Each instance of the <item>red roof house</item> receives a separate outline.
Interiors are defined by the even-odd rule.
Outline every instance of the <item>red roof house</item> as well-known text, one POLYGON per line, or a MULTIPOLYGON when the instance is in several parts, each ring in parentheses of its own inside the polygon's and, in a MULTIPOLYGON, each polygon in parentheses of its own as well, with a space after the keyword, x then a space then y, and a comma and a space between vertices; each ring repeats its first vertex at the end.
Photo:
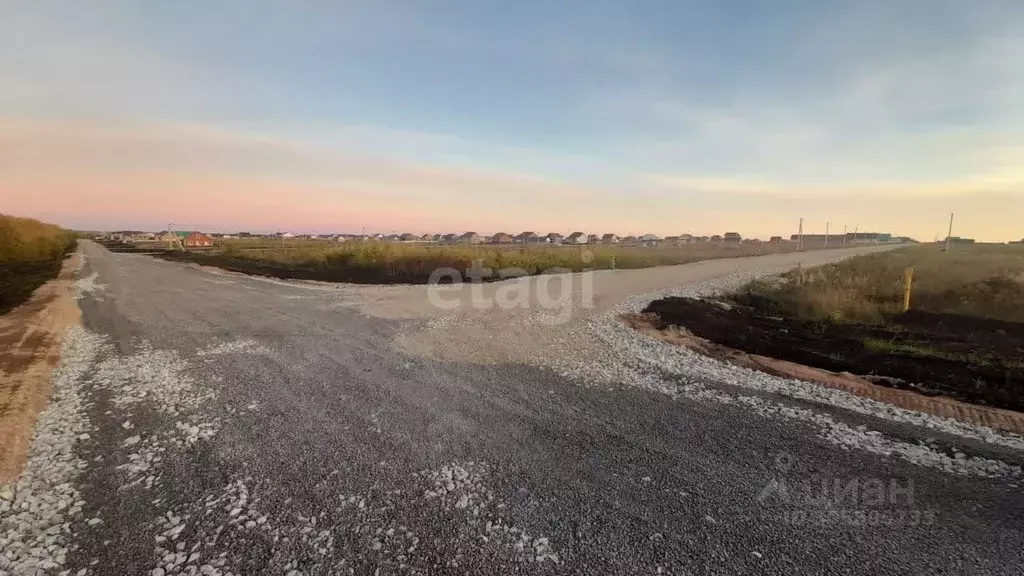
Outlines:
POLYGON ((183 241, 183 243, 186 248, 193 247, 209 247, 213 246, 213 238, 200 232, 192 232, 187 235, 183 241))

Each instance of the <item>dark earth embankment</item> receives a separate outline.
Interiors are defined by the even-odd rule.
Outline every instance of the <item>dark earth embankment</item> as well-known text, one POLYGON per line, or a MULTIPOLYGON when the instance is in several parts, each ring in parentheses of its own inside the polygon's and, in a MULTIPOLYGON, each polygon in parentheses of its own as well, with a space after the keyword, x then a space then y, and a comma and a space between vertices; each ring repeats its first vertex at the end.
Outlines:
POLYGON ((939 395, 975 404, 1024 411, 1024 324, 946 314, 912 311, 896 316, 885 326, 775 317, 762 314, 752 307, 701 300, 672 297, 652 302, 643 312, 656 314, 664 325, 676 325, 712 342, 747 352, 786 360, 831 371, 870 376, 875 383, 930 395, 939 395))
POLYGON ((17 262, 0 264, 0 314, 4 314, 12 310, 29 299, 34 291, 48 281, 56 278, 61 269, 65 254, 60 257, 48 260, 27 262, 17 262))

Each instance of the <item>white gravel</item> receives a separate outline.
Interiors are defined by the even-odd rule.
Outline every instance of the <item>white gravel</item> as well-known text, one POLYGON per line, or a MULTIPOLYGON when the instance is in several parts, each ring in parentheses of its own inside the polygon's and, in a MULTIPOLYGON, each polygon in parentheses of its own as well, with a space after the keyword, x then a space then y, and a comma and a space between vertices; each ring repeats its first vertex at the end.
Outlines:
POLYGON ((176 574, 219 576, 234 576, 241 573, 231 566, 235 560, 225 552, 219 552, 215 544, 228 532, 234 532, 233 538, 244 532, 260 531, 270 533, 276 542, 280 537, 279 531, 258 508, 258 501, 250 497, 250 490, 247 483, 252 482, 252 477, 233 481, 226 485, 219 496, 208 495, 204 499, 171 509, 153 521, 158 533, 154 542, 154 568, 149 572, 153 576, 176 574))
POLYGON ((97 387, 110 389, 114 404, 123 409, 144 402, 151 403, 159 412, 176 417, 184 412, 194 410, 210 401, 215 396, 213 391, 199 385, 188 369, 188 364, 174 350, 157 350, 147 343, 143 342, 138 345, 138 351, 130 355, 112 354, 98 364, 93 380, 97 387))
POLYGON ((266 355, 270 353, 269 349, 263 345, 253 340, 236 340, 234 341, 224 342, 211 345, 196 352, 196 356, 203 357, 216 356, 233 353, 266 355))
MULTIPOLYGON (((792 408, 791 400, 803 401, 1018 450, 1024 450, 1024 437, 905 409, 812 383, 785 379, 729 364, 645 336, 618 321, 621 314, 641 311, 650 301, 667 296, 710 296, 729 291, 754 278, 781 273, 792 267, 778 261, 752 259, 739 262, 707 261, 687 267, 655 269, 619 273, 607 271, 567 276, 575 291, 566 301, 567 310, 548 310, 538 307, 510 310, 475 310, 466 298, 458 309, 417 311, 426 318, 425 328, 410 330, 396 338, 396 345, 406 352, 429 355, 453 361, 490 363, 521 362, 550 369, 583 385, 603 387, 630 385, 702 402, 724 403, 745 407, 764 417, 801 422, 817 427, 818 435, 844 449, 860 449, 963 475, 1010 477, 1021 476, 1020 467, 969 455, 960 457, 925 446, 889 439, 876 431, 851 427, 835 420, 825 409, 792 408), (593 286, 593 307, 582 306, 587 285, 593 286), (566 323, 550 326, 551 317, 568 317, 566 323), (736 390, 747 390, 759 395, 741 394, 736 390)), ((364 311, 379 313, 380 303, 387 303, 387 312, 416 309, 403 298, 380 298, 364 311)), ((822 264, 841 259, 842 254, 818 252, 801 256, 809 263, 822 264)), ((503 289, 500 282, 482 287, 486 294, 503 289)), ((457 297, 455 288, 445 299, 457 297)))
MULTIPOLYGON (((418 309, 412 304, 425 299, 422 294, 393 292, 391 297, 378 297, 362 307, 366 313, 395 316, 411 311, 427 320, 397 336, 395 343, 402 351, 458 362, 499 363, 523 363, 550 369, 585 386, 609 387, 629 385, 695 401, 740 405, 763 417, 805 423, 816 428, 820 437, 844 449, 858 449, 881 455, 899 457, 914 463, 961 475, 1005 477, 1020 477, 1020 467, 971 455, 944 452, 929 445, 917 445, 886 437, 880 432, 839 422, 827 411, 832 408, 1024 451, 1024 437, 901 408, 808 382, 785 379, 733 365, 655 340, 624 325, 619 319, 622 314, 640 312, 650 301, 667 296, 701 297, 722 294, 750 280, 787 271, 799 257, 814 266, 838 260, 850 254, 817 252, 774 260, 708 261, 684 267, 652 269, 619 273, 608 271, 565 276, 575 289, 564 310, 548 310, 537 306, 513 310, 477 310, 463 292, 462 305, 454 310, 418 309), (821 409, 793 408, 793 399, 820 405, 821 409), (592 306, 585 306, 587 285, 594 287, 592 306), (566 323, 550 325, 552 317, 569 318, 566 323)), ((503 289, 502 282, 483 286, 485 295, 503 289)), ((450 288, 445 300, 458 297, 459 290, 450 288)), ((515 282, 535 282, 531 278, 515 282)))
MULTIPOLYGON (((89 402, 83 389, 82 377, 102 348, 102 339, 77 326, 69 330, 63 343, 61 361, 52 378, 53 390, 50 405, 41 413, 36 426, 34 443, 25 469, 14 488, 0 491, 0 531, 0 574, 25 575, 60 569, 64 565, 68 549, 72 522, 78 519, 85 504, 76 486, 79 473, 88 464, 76 455, 76 443, 88 440, 92 430, 86 412, 89 402)), ((102 519, 90 519, 92 526, 102 519)))
POLYGON ((709 282, 690 284, 673 290, 661 290, 632 297, 589 319, 579 330, 579 341, 602 343, 603 353, 586 357, 600 359, 598 363, 573 361, 572 357, 561 357, 547 364, 563 374, 593 385, 627 384, 697 401, 723 403, 744 406, 765 417, 798 421, 814 425, 821 437, 845 449, 858 449, 885 456, 897 456, 918 465, 933 467, 952 474, 999 477, 1019 477, 1022 469, 1000 461, 965 455, 951 455, 926 445, 912 444, 888 438, 879 432, 838 422, 825 412, 793 407, 785 403, 729 392, 714 385, 724 385, 827 405, 886 420, 925 428, 1015 449, 1024 449, 1024 440, 1021 436, 901 408, 812 383, 786 379, 736 366, 678 347, 668 345, 631 329, 618 320, 621 314, 641 311, 650 301, 667 296, 703 297, 719 294, 736 288, 753 278, 780 272, 773 269, 732 274, 709 282))
POLYGON ((481 545, 501 545, 521 561, 529 563, 559 563, 559 555, 553 548, 549 538, 542 535, 535 536, 516 526, 510 525, 501 513, 508 505, 496 499, 486 480, 491 472, 487 464, 478 462, 456 462, 421 474, 431 483, 431 488, 425 491, 424 498, 436 499, 449 510, 461 511, 465 516, 467 525, 475 534, 481 545))
MULTIPOLYGON (((81 298, 86 295, 91 295, 96 297, 107 288, 106 284, 97 283, 98 273, 94 272, 86 277, 77 279, 74 284, 77 297, 81 298)), ((80 270, 85 261, 84 253, 79 255, 81 259, 79 269, 80 270)))

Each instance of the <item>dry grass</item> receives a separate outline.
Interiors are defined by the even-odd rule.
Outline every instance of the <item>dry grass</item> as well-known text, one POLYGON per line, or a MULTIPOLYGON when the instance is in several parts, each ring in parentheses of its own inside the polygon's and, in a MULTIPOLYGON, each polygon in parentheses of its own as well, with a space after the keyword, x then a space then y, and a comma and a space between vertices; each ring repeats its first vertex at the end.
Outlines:
POLYGON ((637 268, 686 263, 714 258, 748 256, 771 252, 793 250, 793 245, 745 244, 730 247, 714 244, 701 244, 654 248, 634 246, 531 246, 460 245, 411 244, 375 241, 334 244, 321 241, 288 241, 228 240, 223 242, 213 254, 239 259, 299 268, 330 269, 385 269, 401 276, 428 274, 437 268, 448 267, 463 271, 472 267, 474 262, 493 270, 518 268, 531 275, 558 268, 579 271, 584 269, 637 268))
POLYGON ((915 267, 911 308, 925 311, 1024 322, 1024 245, 983 245, 953 246, 949 253, 944 253, 939 245, 923 245, 854 258, 832 265, 791 272, 778 279, 755 282, 748 285, 735 296, 736 301, 754 305, 770 314, 810 319, 830 319, 834 321, 881 323, 902 310, 904 272, 907 267, 915 267))
POLYGON ((34 219, 22 218, 0 214, 0 264, 49 260, 62 256, 74 241, 74 234, 55 225, 44 223, 34 219))
POLYGON ((0 214, 0 314, 3 314, 26 301, 37 288, 47 281, 55 277, 60 270, 63 257, 74 245, 75 234, 57 226, 43 223, 33 219, 21 218, 0 214))

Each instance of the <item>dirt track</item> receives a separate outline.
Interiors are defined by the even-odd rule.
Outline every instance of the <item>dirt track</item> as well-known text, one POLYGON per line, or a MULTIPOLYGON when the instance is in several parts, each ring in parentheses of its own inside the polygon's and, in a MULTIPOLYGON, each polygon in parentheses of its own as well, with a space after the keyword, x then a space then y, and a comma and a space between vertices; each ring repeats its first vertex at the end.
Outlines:
POLYGON ((58 277, 36 290, 29 301, 0 317, 0 485, 8 482, 20 472, 28 453, 37 416, 45 406, 50 392, 50 375, 59 362, 61 345, 68 328, 80 322, 80 311, 74 298, 73 281, 80 258, 76 255, 65 260, 58 277))

